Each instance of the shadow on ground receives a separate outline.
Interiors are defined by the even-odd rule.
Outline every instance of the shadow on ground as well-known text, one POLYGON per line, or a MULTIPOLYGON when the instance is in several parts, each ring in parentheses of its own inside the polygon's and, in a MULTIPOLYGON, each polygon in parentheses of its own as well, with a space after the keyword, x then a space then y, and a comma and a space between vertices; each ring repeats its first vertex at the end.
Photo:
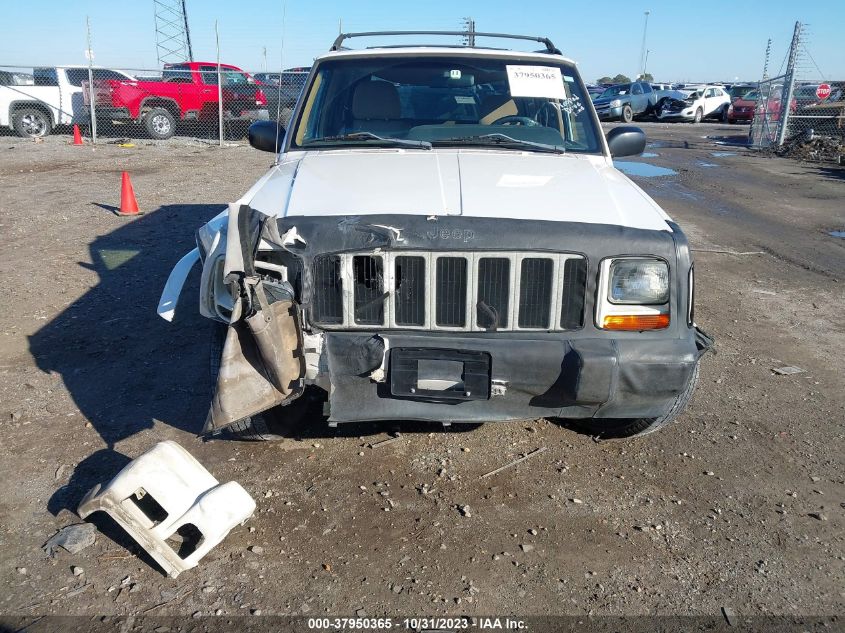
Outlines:
POLYGON ((100 281, 28 340, 30 351, 41 371, 59 373, 78 410, 88 419, 109 447, 151 426, 157 420, 188 432, 200 432, 208 405, 208 325, 197 312, 198 270, 194 270, 186 285, 176 322, 170 325, 156 314, 159 296, 172 266, 192 245, 191 238, 196 228, 221 211, 224 205, 171 205, 132 219, 113 232, 97 238, 89 247, 92 264, 80 261, 78 265, 96 272, 100 281))

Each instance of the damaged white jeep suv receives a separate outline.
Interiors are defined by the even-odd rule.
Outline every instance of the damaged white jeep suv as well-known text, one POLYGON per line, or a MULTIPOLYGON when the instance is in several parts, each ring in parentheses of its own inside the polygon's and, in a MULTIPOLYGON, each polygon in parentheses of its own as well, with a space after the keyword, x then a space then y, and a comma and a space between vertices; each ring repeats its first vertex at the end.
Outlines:
POLYGON ((475 35, 541 42, 545 50, 525 52, 465 46, 390 46, 351 50, 342 45, 353 36, 423 35, 417 31, 342 35, 314 64, 287 130, 274 122, 257 122, 250 129, 251 145, 277 154, 276 163, 241 199, 197 231, 197 247, 177 264, 162 295, 158 313, 170 320, 191 266, 201 259, 200 312, 228 326, 219 359, 219 373, 205 432, 229 427, 266 439, 269 409, 280 419, 320 398, 329 424, 379 420, 421 420, 452 424, 541 417, 569 420, 597 435, 624 436, 648 433, 669 422, 684 409, 696 385, 701 354, 713 343, 693 323, 693 268, 687 240, 677 225, 644 192, 613 167, 612 157, 642 153, 646 138, 638 128, 617 127, 604 136, 578 70, 545 38, 492 34, 475 35))

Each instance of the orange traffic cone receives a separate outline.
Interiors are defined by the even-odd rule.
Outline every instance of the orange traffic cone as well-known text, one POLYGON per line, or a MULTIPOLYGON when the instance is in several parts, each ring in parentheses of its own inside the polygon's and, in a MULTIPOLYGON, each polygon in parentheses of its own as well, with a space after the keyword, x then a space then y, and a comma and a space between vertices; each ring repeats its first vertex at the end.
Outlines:
POLYGON ((117 215, 136 215, 140 213, 129 175, 125 170, 122 174, 120 207, 117 215))
POLYGON ((73 124, 73 145, 83 145, 83 142, 80 130, 78 124, 73 124))

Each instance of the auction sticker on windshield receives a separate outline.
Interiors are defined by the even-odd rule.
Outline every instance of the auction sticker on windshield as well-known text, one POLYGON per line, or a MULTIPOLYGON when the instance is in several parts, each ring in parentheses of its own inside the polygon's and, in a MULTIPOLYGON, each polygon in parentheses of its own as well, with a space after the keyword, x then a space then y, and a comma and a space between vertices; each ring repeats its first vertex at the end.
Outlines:
POLYGON ((553 99, 561 99, 566 97, 560 68, 555 67, 512 65, 506 65, 510 93, 512 97, 543 97, 553 99))

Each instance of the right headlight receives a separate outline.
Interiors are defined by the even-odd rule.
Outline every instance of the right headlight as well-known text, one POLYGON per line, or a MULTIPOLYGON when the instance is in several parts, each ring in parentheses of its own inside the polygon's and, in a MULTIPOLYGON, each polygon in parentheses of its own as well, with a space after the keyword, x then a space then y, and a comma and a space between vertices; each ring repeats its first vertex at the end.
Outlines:
POLYGON ((618 99, 613 99, 609 104, 609 106, 613 108, 618 107, 622 105, 622 101, 618 99))
POLYGON ((596 323, 600 329, 623 331, 639 331, 663 329, 670 325, 670 283, 669 266, 664 260, 647 256, 605 259, 601 262, 596 311, 596 323))
POLYGON ((667 303, 669 296, 669 275, 668 266, 663 260, 649 259, 619 259, 613 261, 610 268, 610 281, 608 289, 608 298, 611 303, 618 304, 653 305, 667 303))

